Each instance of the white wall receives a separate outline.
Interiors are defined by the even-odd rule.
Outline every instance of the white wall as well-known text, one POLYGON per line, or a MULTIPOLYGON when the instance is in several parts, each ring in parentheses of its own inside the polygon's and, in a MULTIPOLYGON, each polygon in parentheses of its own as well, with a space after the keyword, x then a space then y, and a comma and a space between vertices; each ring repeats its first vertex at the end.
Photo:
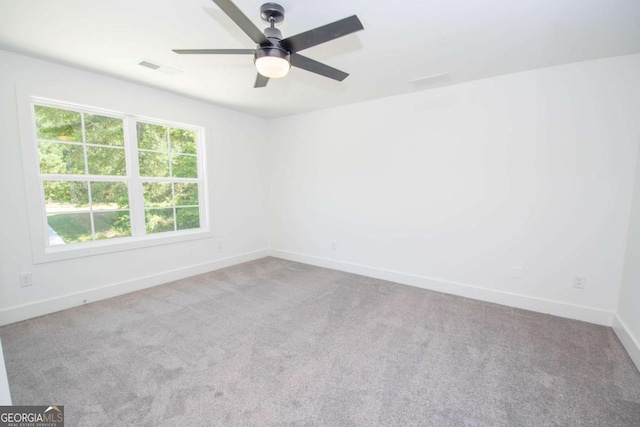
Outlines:
MULTIPOLYGON (((0 50, 0 191, 1 196, 0 224, 0 324, 10 322, 79 304, 85 299, 91 301, 216 268, 227 264, 264 256, 268 247, 267 225, 267 164, 265 160, 268 148, 260 136, 265 124, 263 120, 153 89, 84 71, 7 52, 0 50), (70 98, 85 96, 89 99, 109 98, 110 105, 118 105, 120 110, 128 113, 204 126, 207 134, 206 151, 209 166, 210 202, 214 234, 222 240, 223 248, 218 250, 217 241, 212 238, 35 265, 32 258, 16 105, 16 84, 36 86, 64 85, 77 88, 70 98), (17 278, 20 272, 33 272, 34 286, 20 289, 17 278)), ((90 105, 103 108, 98 100, 90 105)))
POLYGON ((611 325, 620 283, 640 130, 640 54, 525 72, 274 120, 271 125, 276 131, 271 141, 271 247, 274 255, 516 306, 611 325), (584 291, 571 287, 574 274, 588 276, 584 291), (512 278, 513 266, 523 266, 522 279, 512 278))
MULTIPOLYGON (((635 187, 628 236, 626 254, 618 307, 614 324, 614 329, 638 368, 640 370, 640 166, 636 170, 635 187)), ((640 120, 640 116, 636 119, 640 120)))
MULTIPOLYGON (((511 75, 274 120, 270 122, 164 92, 64 66, 0 51, 0 189, 3 195, 0 220, 0 324, 102 298, 264 255, 269 242, 275 255, 449 292, 604 324, 611 322, 618 300, 640 131, 640 55, 587 62, 511 75), (214 238, 36 265, 32 261, 15 96, 15 84, 72 85, 111 94, 124 111, 205 126, 209 136, 207 151, 214 229, 224 244, 220 250, 214 238), (19 272, 33 272, 34 286, 20 289, 16 278, 19 272), (586 290, 571 288, 573 274, 587 275, 586 290), (275 131, 267 142, 261 131, 267 123, 275 131), (522 279, 511 278, 514 266, 523 266, 522 279)), ((638 337, 637 267, 628 260, 618 318, 638 337)), ((637 221, 632 224, 627 259, 633 259, 638 250, 633 235, 640 227, 637 221)))

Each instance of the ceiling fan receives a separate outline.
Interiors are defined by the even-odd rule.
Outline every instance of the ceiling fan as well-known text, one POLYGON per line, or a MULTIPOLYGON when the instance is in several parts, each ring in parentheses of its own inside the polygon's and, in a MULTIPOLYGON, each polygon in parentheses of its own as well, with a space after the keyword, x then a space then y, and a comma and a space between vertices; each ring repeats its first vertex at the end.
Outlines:
POLYGON ((291 65, 338 81, 344 80, 349 74, 299 54, 300 51, 364 29, 362 24, 356 15, 283 39, 281 31, 274 26, 284 20, 284 8, 277 3, 264 3, 260 9, 261 18, 271 25, 262 32, 248 19, 231 0, 212 0, 215 4, 221 8, 257 45, 255 49, 174 49, 173 51, 179 54, 254 54, 254 62, 258 72, 254 87, 258 88, 266 86, 270 78, 277 78, 284 77, 288 72, 291 65))

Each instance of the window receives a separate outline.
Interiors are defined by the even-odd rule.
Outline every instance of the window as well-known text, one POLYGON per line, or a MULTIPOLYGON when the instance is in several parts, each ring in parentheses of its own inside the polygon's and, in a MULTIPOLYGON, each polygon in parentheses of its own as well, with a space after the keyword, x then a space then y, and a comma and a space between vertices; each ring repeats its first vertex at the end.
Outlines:
POLYGON ((183 129, 138 122, 137 129, 139 168, 142 184, 144 199, 146 232, 151 233, 199 228, 199 221, 197 162, 195 132, 183 129))
POLYGON ((151 120, 42 100, 33 100, 33 113, 37 148, 38 168, 43 209, 47 230, 44 244, 46 248, 96 246, 106 243, 123 242, 206 231, 206 222, 202 165, 202 128, 151 120))

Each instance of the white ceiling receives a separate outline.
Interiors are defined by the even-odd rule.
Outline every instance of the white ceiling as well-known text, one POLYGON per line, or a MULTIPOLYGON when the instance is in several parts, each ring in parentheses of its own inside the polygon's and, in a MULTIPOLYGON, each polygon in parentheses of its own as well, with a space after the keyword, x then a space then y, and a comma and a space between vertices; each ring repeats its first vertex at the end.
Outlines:
MULTIPOLYGON (((68 64, 160 88, 266 118, 282 116, 536 68, 640 52, 640 0, 413 0, 394 2, 387 0, 318 0, 310 1, 280 0, 286 11, 285 21, 279 27, 285 37, 355 14, 360 18, 366 30, 300 52, 307 56, 349 73, 349 77, 340 83, 295 68, 283 79, 271 80, 266 88, 254 90, 255 70, 252 56, 177 55, 170 50, 177 48, 254 48, 252 41, 210 0, 0 0, 0 48, 68 64), (142 58, 184 71, 177 75, 168 75, 136 65, 142 58), (439 76, 417 84, 410 81, 428 76, 439 76)), ((259 18, 259 7, 265 0, 235 0, 237 5, 260 29, 268 26, 259 18)))

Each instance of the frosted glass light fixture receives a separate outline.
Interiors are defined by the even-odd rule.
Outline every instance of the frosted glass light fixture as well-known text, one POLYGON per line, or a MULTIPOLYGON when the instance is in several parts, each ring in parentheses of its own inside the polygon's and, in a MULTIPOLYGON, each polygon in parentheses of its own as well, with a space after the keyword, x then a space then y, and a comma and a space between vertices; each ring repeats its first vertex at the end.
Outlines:
POLYGON ((289 54, 288 52, 281 49, 268 47, 269 48, 263 48, 256 50, 255 59, 255 63, 258 73, 269 78, 281 78, 287 75, 290 69, 289 54))

